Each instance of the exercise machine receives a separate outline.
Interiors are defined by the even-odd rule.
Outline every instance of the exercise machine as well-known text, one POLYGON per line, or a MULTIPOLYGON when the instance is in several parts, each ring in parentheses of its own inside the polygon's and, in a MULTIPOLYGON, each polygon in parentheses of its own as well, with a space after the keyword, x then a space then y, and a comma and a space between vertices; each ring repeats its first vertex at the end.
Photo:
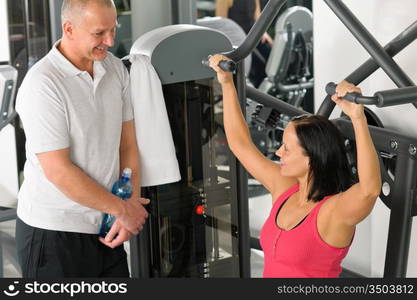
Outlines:
POLYGON ((307 91, 314 87, 313 72, 313 16, 310 10, 301 6, 293 6, 284 11, 279 17, 275 25, 275 37, 271 52, 267 62, 265 71, 267 76, 261 84, 258 89, 262 92, 269 94, 285 101, 296 107, 302 107, 307 91))
MULTIPOLYGON (((135 41, 131 50, 131 55, 140 54, 149 56, 162 84, 165 102, 182 178, 180 182, 144 188, 143 195, 151 199, 149 221, 139 236, 131 240, 131 268, 133 277, 196 277, 201 278, 224 277, 250 277, 250 251, 248 229, 247 186, 247 179, 242 168, 227 147, 222 120, 222 108, 217 100, 220 88, 214 78, 214 72, 201 64, 202 59, 213 53, 233 50, 232 44, 222 32, 205 27, 190 25, 173 25, 156 29, 145 34, 135 41)), ((242 92, 245 85, 243 64, 239 64, 236 69, 236 77, 242 92)))
MULTIPOLYGON (((0 205, 0 222, 6 222, 16 219, 16 211, 18 184, 18 176, 15 137, 14 128, 10 123, 15 119, 16 113, 14 109, 14 98, 16 87, 17 77, 17 73, 16 69, 9 65, 0 65, 0 155, 0 164, 2 167, 2 171, 0 174, 0 192, 1 196, 0 205)), ((14 253, 14 249, 9 249, 8 245, 14 245, 14 238, 6 233, 0 231, 0 278, 3 278, 3 255, 6 254, 8 258, 16 268, 19 268, 14 253)))

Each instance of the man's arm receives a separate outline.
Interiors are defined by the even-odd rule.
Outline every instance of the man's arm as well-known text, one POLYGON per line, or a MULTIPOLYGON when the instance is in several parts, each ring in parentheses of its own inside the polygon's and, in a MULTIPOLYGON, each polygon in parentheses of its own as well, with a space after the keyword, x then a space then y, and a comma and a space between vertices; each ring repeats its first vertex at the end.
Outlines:
POLYGON ((120 220, 121 224, 129 231, 135 235, 140 231, 137 229, 142 227, 144 222, 144 216, 147 216, 147 212, 143 207, 138 199, 132 198, 126 201, 124 201, 109 192, 86 174, 83 170, 73 164, 70 158, 70 149, 64 149, 36 154, 46 177, 53 184, 70 199, 84 206, 111 214, 120 220))
POLYGON ((136 140, 135 125, 133 120, 129 121, 123 122, 120 149, 119 153, 120 157, 120 175, 125 168, 130 168, 132 171, 131 181, 133 189, 132 198, 136 198, 140 197, 140 191, 141 187, 140 182, 140 169, 139 152, 136 140))
MULTIPOLYGON (((133 190, 131 199, 139 199, 144 206, 150 202, 146 199, 140 198, 140 168, 139 153, 137 145, 134 120, 123 122, 120 150, 120 167, 121 173, 124 168, 132 168, 132 175, 131 179, 133 190)), ((124 242, 130 239, 131 235, 120 223, 117 219, 104 239, 100 238, 100 241, 107 246, 113 248, 118 246, 124 242)), ((143 216, 143 224, 145 221, 146 216, 143 216)), ((142 227, 139 228, 139 232, 142 228, 142 227)))

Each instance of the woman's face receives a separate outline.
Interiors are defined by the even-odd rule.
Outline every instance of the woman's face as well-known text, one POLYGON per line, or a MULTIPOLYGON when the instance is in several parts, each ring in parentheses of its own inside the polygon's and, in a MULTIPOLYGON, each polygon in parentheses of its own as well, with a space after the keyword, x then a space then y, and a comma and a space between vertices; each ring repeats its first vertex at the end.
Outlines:
POLYGON ((304 150, 299 143, 294 124, 291 121, 284 131, 282 143, 281 147, 276 151, 276 155, 280 157, 281 167, 281 175, 289 177, 298 177, 296 178, 304 177, 308 174, 309 170, 309 157, 305 155, 304 150))

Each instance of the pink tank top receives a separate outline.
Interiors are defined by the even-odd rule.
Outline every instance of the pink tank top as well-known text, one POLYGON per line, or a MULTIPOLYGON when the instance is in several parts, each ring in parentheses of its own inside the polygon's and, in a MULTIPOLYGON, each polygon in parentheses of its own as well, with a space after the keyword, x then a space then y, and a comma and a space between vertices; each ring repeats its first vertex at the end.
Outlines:
POLYGON ((338 277, 341 271, 341 262, 346 255, 350 246, 343 248, 332 247, 322 240, 317 229, 317 216, 320 208, 325 201, 332 196, 326 196, 314 207, 306 218, 301 223, 291 230, 281 230, 276 224, 277 214, 280 208, 291 195, 298 191, 300 185, 295 185, 285 192, 277 199, 272 208, 269 216, 264 224, 260 233, 260 242, 264 252, 264 270, 263 277, 283 278, 315 278, 338 277))

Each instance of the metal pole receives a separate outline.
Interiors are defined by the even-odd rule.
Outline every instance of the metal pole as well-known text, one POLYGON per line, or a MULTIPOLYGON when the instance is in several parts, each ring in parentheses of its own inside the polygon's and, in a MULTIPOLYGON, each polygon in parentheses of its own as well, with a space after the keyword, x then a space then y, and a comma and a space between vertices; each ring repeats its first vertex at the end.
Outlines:
POLYGON ((261 15, 251 29, 243 43, 236 49, 230 52, 225 53, 225 55, 235 62, 237 62, 247 57, 254 50, 261 39, 262 36, 266 31, 269 27, 276 16, 277 16, 280 9, 288 0, 269 0, 263 11, 261 15))
POLYGON ((173 24, 196 24, 196 18, 197 14, 196 1, 192 0, 172 0, 172 18, 173 24))
POLYGON ((63 0, 49 0, 50 16, 50 24, 51 38, 51 42, 52 44, 56 42, 57 40, 61 38, 62 34, 61 21, 61 8, 63 0))
MULTIPOLYGON (((400 52, 410 44, 417 38, 417 22, 415 22, 406 29, 386 45, 384 49, 389 56, 393 57, 400 52)), ((376 71, 379 67, 379 66, 374 59, 370 58, 353 72, 348 76, 347 76, 345 80, 352 83, 356 85, 360 84, 360 83, 376 71)), ((317 114, 328 117, 330 116, 335 106, 335 102, 331 101, 330 96, 326 96, 319 109, 318 110, 317 114)))
POLYGON ((338 0, 324 0, 326 3, 333 11, 336 15, 374 59, 377 63, 393 81, 398 87, 414 86, 414 84, 408 76, 386 52, 378 42, 353 14, 343 2, 338 0))
MULTIPOLYGON (((239 213, 238 218, 239 255, 240 255, 240 276, 243 278, 250 278, 250 246, 249 213, 249 208, 247 188, 248 177, 246 172, 241 164, 238 161, 236 165, 237 189, 237 205, 239 213)), ((246 115, 246 85, 244 67, 244 60, 241 60, 238 64, 236 80, 236 86, 240 102, 243 115, 246 115)))
POLYGON ((248 86, 246 87, 247 97, 265 106, 273 108, 284 114, 291 116, 296 116, 304 114, 311 114, 298 108, 272 96, 264 93, 252 87, 248 86))
POLYGON ((400 154, 397 159, 393 194, 392 198, 388 238, 385 262, 384 277, 389 278, 402 278, 406 277, 409 252, 412 223, 412 216, 411 211, 413 203, 412 190, 416 189, 417 175, 417 160, 406 154, 400 154))

